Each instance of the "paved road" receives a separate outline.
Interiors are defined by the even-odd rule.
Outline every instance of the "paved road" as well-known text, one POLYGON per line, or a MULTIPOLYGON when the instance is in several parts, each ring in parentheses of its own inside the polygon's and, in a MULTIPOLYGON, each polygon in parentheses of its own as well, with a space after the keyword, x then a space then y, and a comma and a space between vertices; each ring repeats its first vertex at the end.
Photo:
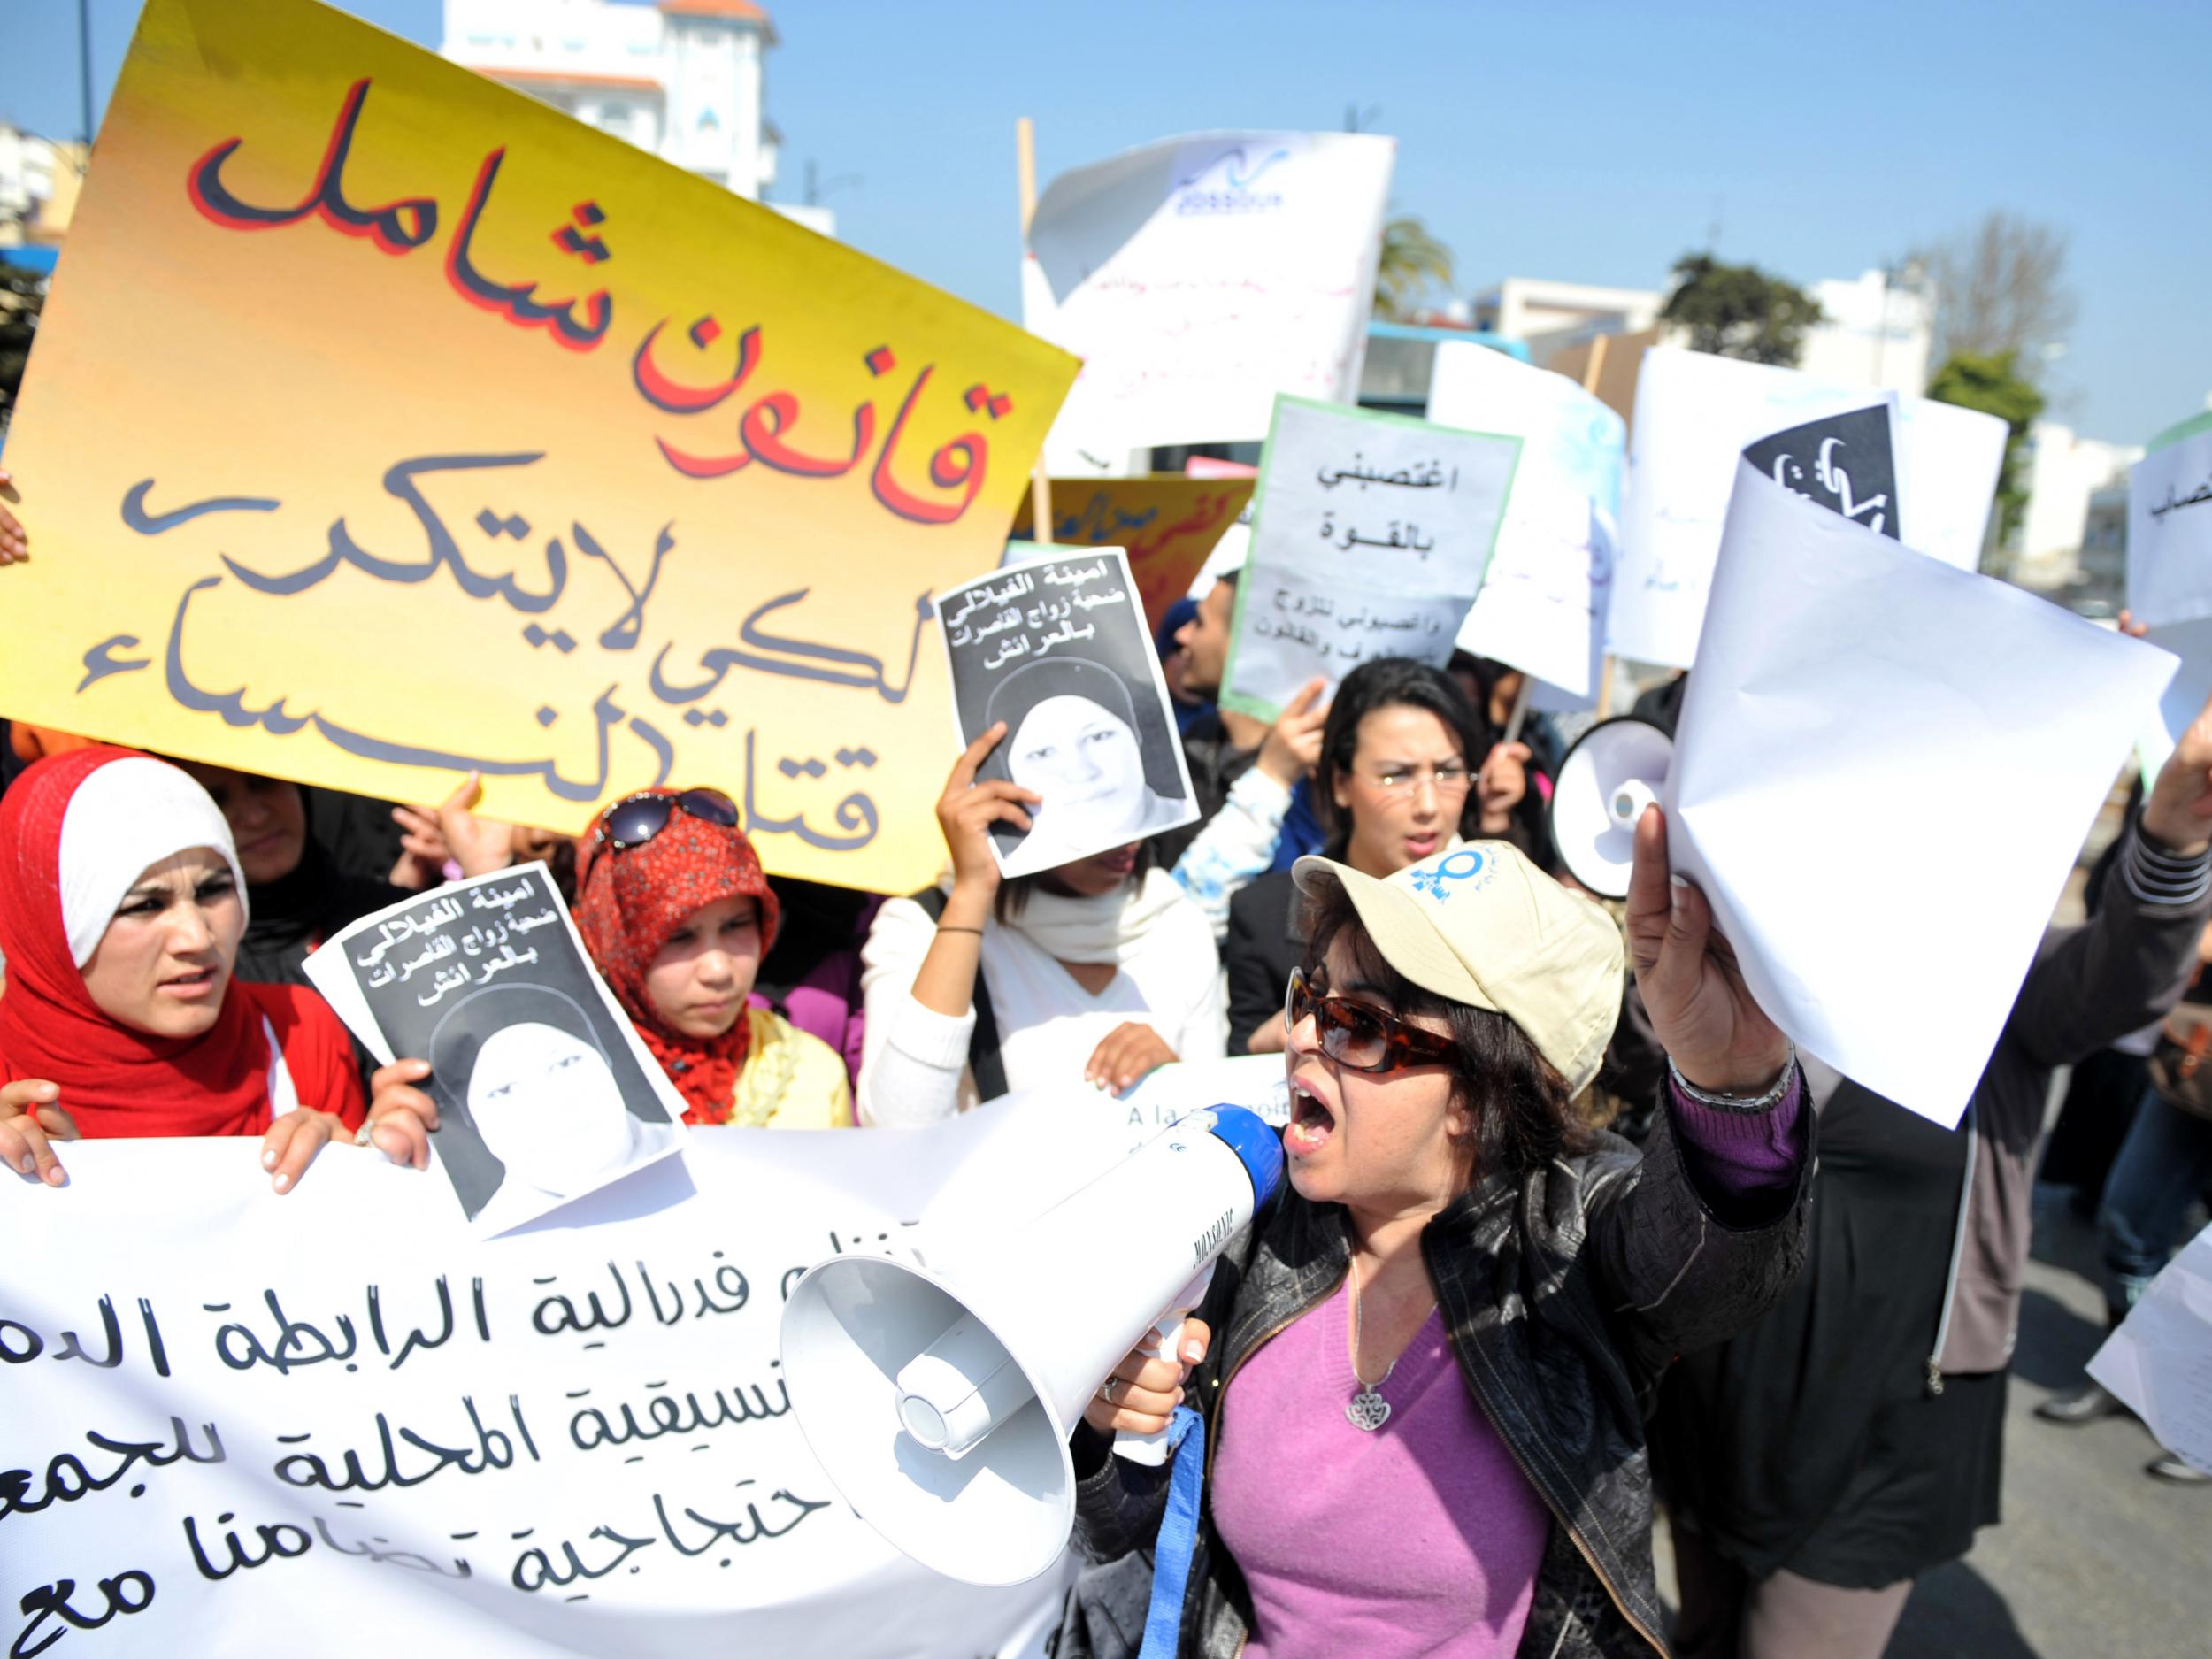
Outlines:
POLYGON ((1927 1577, 1916 1591, 1886 1659, 2202 1659, 2212 1653, 2212 1486, 2177 1487, 2149 1479, 2141 1468, 2158 1450, 2140 1425, 2127 1417, 2070 1431, 2038 1422, 2031 1415, 2036 1403, 2071 1384, 2101 1339, 2103 1317, 2093 1228, 2070 1213, 2063 1195, 2047 1187, 2038 1191, 2035 1235, 2008 1410, 2002 1525, 1984 1532, 1970 1556, 1927 1577))

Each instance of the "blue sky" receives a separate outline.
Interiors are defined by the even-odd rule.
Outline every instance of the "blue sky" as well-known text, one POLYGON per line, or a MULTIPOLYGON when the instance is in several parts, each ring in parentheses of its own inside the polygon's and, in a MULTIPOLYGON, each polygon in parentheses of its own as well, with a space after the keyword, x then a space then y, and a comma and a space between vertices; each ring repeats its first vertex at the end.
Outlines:
MULTIPOLYGON (((783 43, 769 60, 769 111, 787 137, 782 195, 796 199, 810 157, 825 180, 857 175, 828 196, 847 241, 996 311, 1018 311, 1013 119, 1035 116, 1042 175, 1171 133, 1223 127, 1338 127, 1355 102, 1401 142, 1394 204, 1425 217, 1455 254, 1463 293, 1507 274, 1655 287, 1676 257, 1719 230, 1719 251, 1801 281, 1856 273, 2007 206, 2068 230, 2080 318, 2052 380, 2060 415, 2092 436, 2131 442, 2201 408, 2212 386, 2212 226, 2201 183, 2212 146, 2201 122, 2212 4, 2124 0, 2099 5, 1872 0, 1839 10, 1747 4, 1349 4, 1259 0, 970 0, 932 6, 886 0, 769 0, 783 43)), ((65 136, 78 128, 76 7, 72 0, 0 0, 0 118, 65 136)), ((96 96, 104 100, 134 22, 139 0, 91 0, 96 96)), ((354 0, 357 14, 427 45, 440 35, 440 0, 354 0)))

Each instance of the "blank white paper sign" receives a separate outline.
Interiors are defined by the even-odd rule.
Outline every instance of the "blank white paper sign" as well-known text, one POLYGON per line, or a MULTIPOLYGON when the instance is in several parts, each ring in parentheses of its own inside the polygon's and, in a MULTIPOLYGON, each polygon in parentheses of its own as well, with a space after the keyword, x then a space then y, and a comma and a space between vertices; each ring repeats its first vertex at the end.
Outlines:
POLYGON ((2160 1443, 2199 1469, 2212 1472, 2212 1227, 2196 1236, 2154 1280, 2090 1362, 2088 1373, 2136 1412, 2160 1443))
POLYGON ((2154 719, 2149 722, 2138 746, 2146 789, 2177 746, 2181 735, 2212 699, 2212 616, 2190 621, 2150 626, 2146 637, 2150 643, 2173 653, 2180 661, 2179 670, 2162 693, 2154 719))
POLYGON ((2103 630, 2027 593, 1921 556, 1784 488, 1740 463, 1667 787, 1673 867, 1701 885, 1760 1003, 1799 1045, 1862 1084, 1943 1125, 1957 1124, 1997 1041, 2079 849, 2123 763, 2178 664, 2170 653, 2103 630))
POLYGON ((1594 703, 1595 665, 1602 659, 1604 620, 1625 453, 1625 426, 1618 415, 1564 375, 1533 368, 1486 346, 1452 341, 1436 348, 1427 418, 1439 425, 1519 436, 1524 449, 1483 587, 1457 637, 1461 649, 1508 664, 1566 692, 1571 707, 1594 703))

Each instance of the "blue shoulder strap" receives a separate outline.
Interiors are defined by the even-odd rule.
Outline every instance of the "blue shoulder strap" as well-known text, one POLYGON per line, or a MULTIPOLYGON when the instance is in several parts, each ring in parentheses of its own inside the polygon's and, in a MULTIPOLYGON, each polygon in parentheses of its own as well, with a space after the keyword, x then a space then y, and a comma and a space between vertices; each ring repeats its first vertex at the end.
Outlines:
POLYGON ((1165 1510, 1156 1541, 1151 1599, 1139 1659, 1175 1659, 1189 1574, 1196 1545, 1203 1475, 1204 1438, 1202 1417, 1187 1405, 1175 1409, 1168 1432, 1173 1457, 1165 1510))

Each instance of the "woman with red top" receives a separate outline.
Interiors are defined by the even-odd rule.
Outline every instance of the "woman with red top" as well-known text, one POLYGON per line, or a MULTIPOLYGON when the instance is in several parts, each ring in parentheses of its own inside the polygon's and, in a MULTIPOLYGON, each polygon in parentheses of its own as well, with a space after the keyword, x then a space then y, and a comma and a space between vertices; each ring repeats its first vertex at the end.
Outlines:
POLYGON ((76 1138, 259 1135, 275 1191, 288 1192, 326 1141, 350 1140, 364 1117, 360 1086, 344 1030, 332 1011, 305 987, 246 984, 233 975, 248 916, 244 884, 228 826, 208 794, 178 768, 130 750, 95 745, 39 760, 0 799, 0 949, 8 976, 0 1001, 0 1158, 19 1173, 59 1187, 66 1180, 51 1143, 76 1138))

